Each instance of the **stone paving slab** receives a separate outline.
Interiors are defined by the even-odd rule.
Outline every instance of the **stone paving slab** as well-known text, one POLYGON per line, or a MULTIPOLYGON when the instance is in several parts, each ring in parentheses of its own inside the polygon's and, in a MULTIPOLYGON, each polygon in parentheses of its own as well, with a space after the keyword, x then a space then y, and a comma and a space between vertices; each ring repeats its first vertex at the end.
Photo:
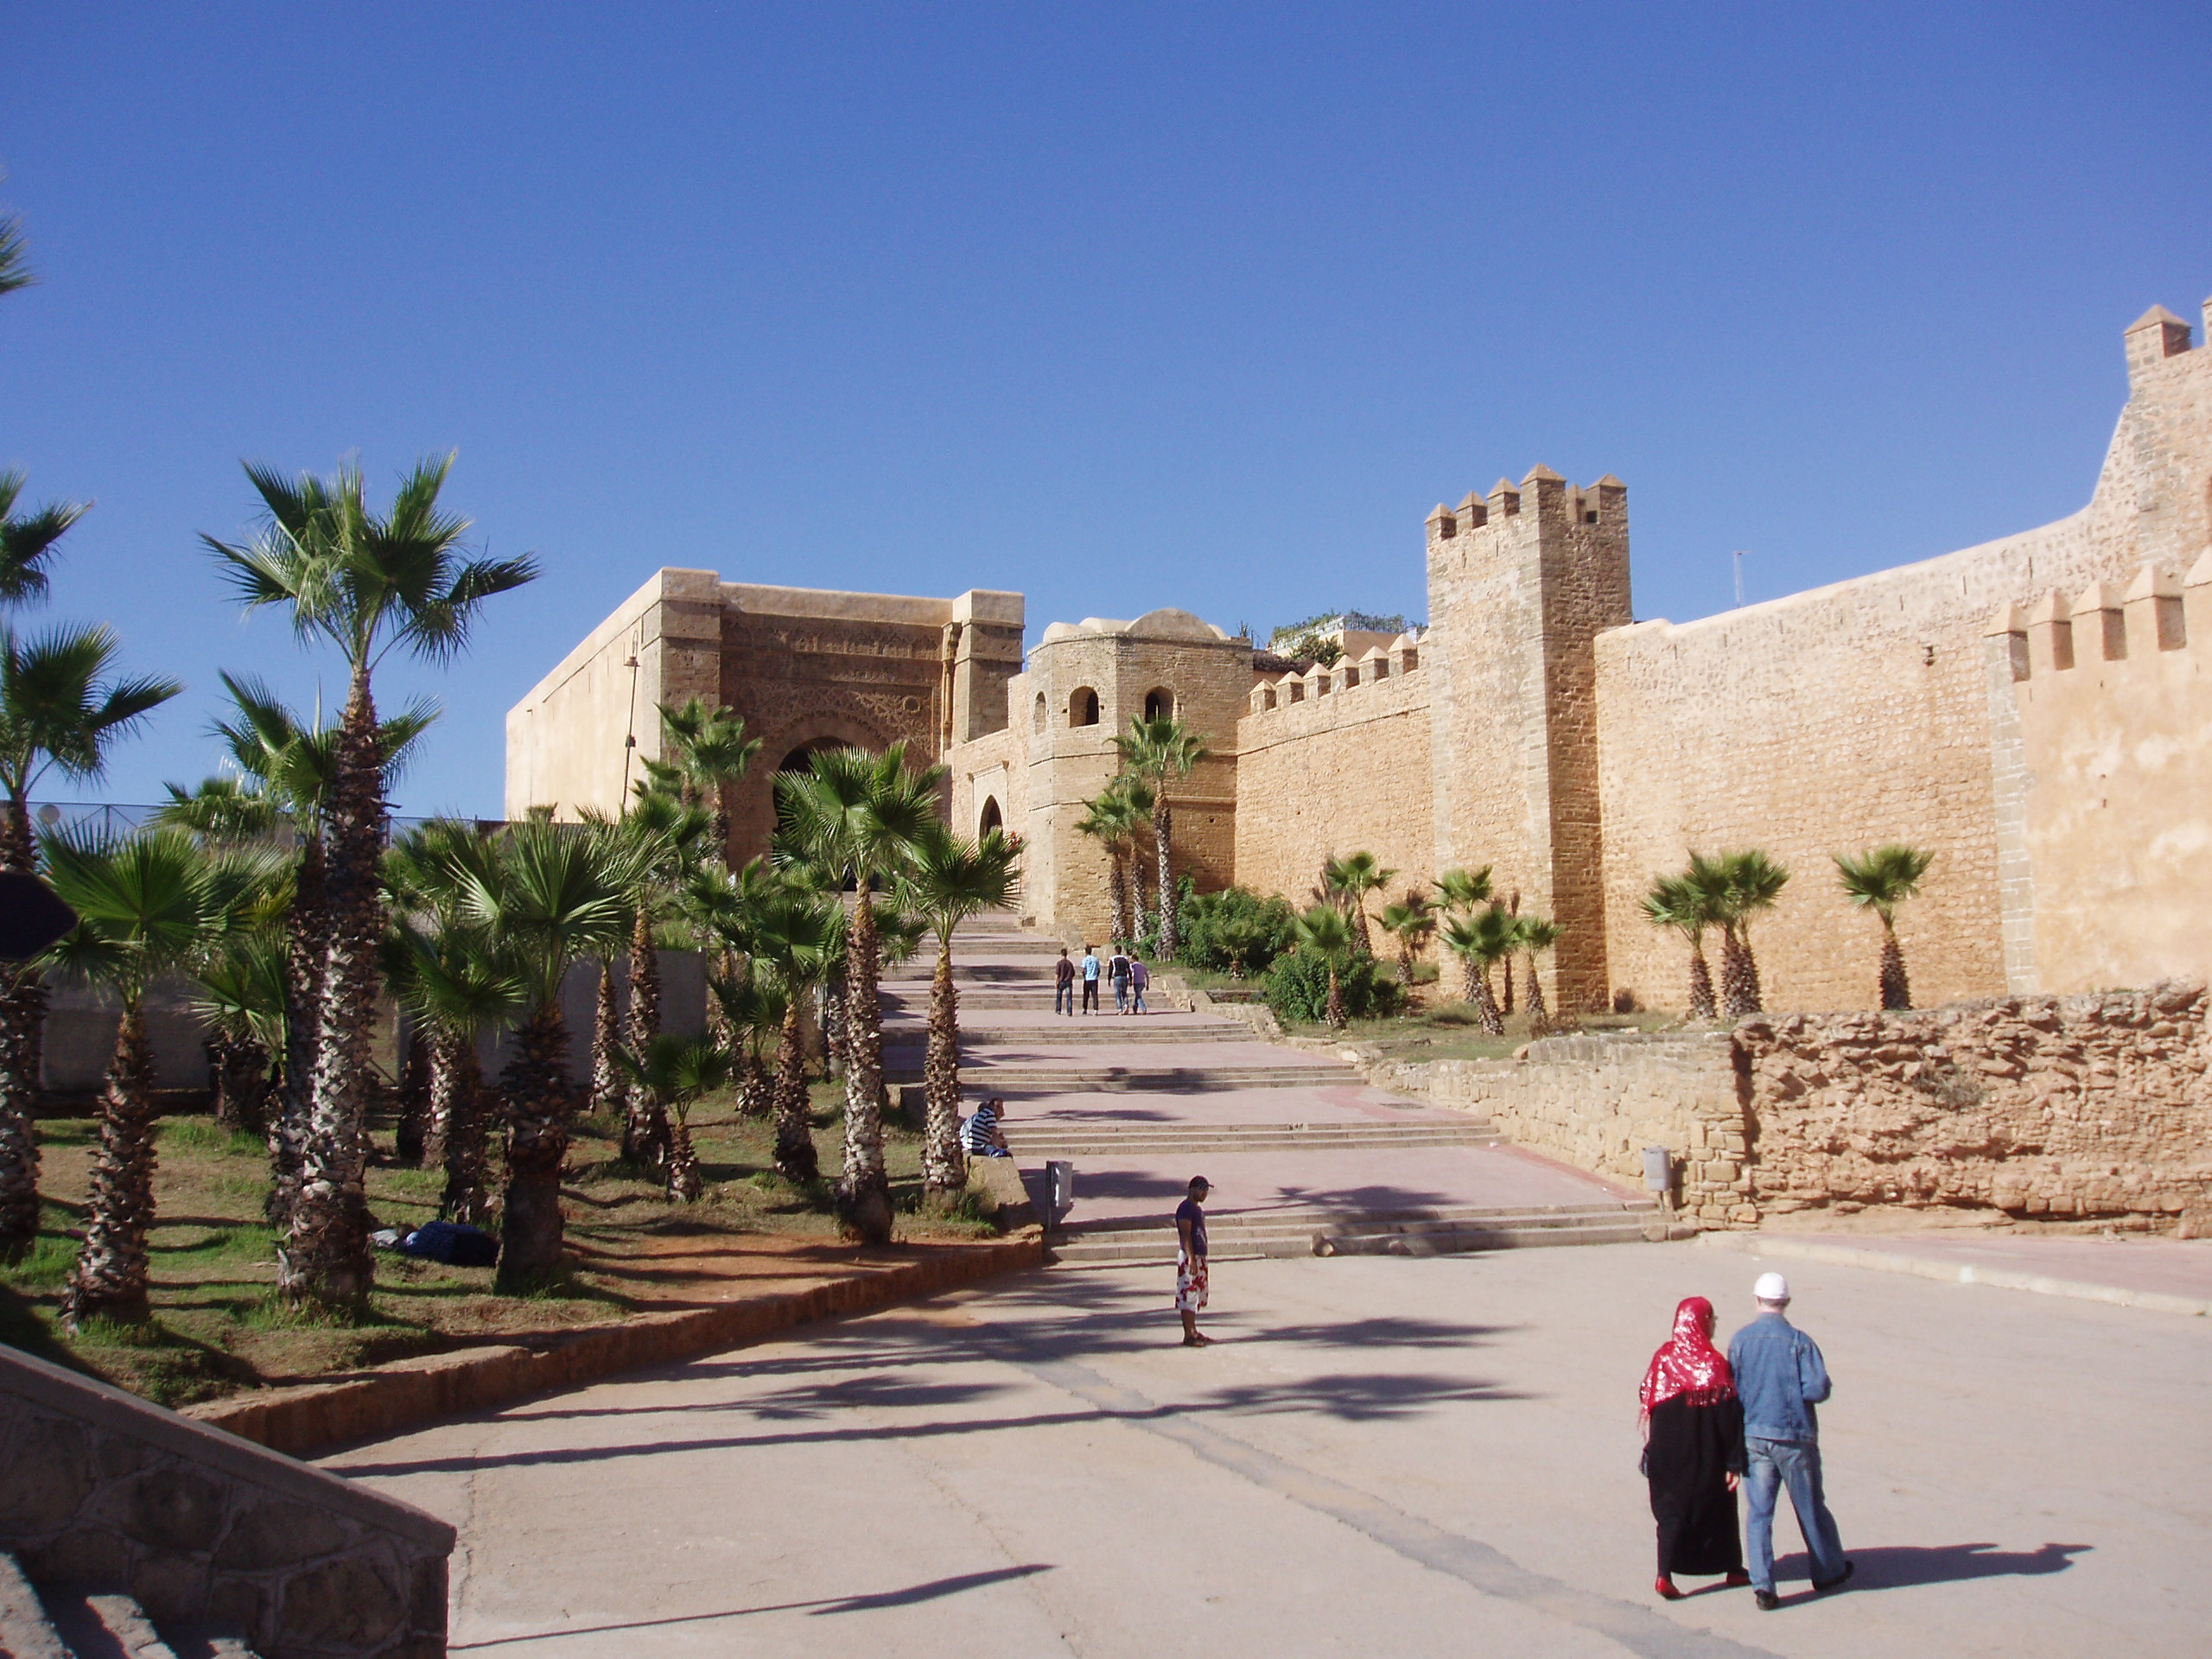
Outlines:
POLYGON ((1211 1214, 1245 1216, 1320 1210, 1347 1214, 1392 1214, 1445 1208, 1555 1205, 1644 1198, 1644 1194, 1502 1144, 1397 1149, 1364 1148, 1099 1156, 1075 1159, 1075 1203, 1061 1219, 1068 1226, 1093 1227, 1118 1221, 1153 1222, 1172 1215, 1193 1175, 1204 1174, 1215 1185, 1207 1208, 1211 1214))
POLYGON ((1802 1260, 1846 1264, 1960 1283, 2103 1301, 2193 1316, 2212 1315, 2212 1241, 2183 1241, 2166 1238, 2113 1238, 1925 1231, 1901 1234, 1813 1234, 1764 1231, 1704 1234, 1704 1244, 1783 1262, 1802 1260))
POLYGON ((1813 1598, 1794 1525, 1778 1521, 1780 1611, 1696 1579, 1681 1603, 1651 1596, 1653 1527, 1637 1466, 1636 1386, 1681 1295, 1710 1296, 1726 1336, 1747 1319, 1751 1263, 1691 1246, 1643 1245, 1432 1258, 1224 1262, 1213 1275, 1211 1349, 1183 1350, 1158 1268, 1038 1274, 354 1449, 329 1465, 459 1524, 452 1652, 497 1659, 686 1659, 1085 1655, 1088 1659, 1306 1659, 1306 1656, 1530 1656, 1532 1659, 2196 1658, 2212 1626, 2212 1580, 2202 1571, 2212 1420, 2202 1408, 2212 1331, 2118 1307, 2013 1296, 1814 1262, 1795 1271, 1797 1320, 1821 1344, 1837 1386, 1821 1418, 1828 1495, 1858 1575, 1844 1593, 1813 1598))
POLYGON ((1441 1124, 1465 1125, 1473 1121, 1468 1114, 1408 1099, 1359 1082, 1155 1093, 1006 1090, 1010 1122, 1067 1127, 1104 1124, 1135 1128, 1257 1123, 1441 1124))
MULTIPOLYGON (((1318 1075, 1340 1078, 1355 1075, 1343 1063, 1261 1040, 1206 1040, 1185 1046, 1098 1043, 1055 1045, 1042 1039, 1035 1043, 986 1045, 962 1052, 963 1071, 971 1067, 980 1075, 994 1065, 1086 1067, 1116 1065, 1136 1069, 1261 1066, 1310 1069, 1318 1075)), ((918 1042, 886 1046, 919 1048, 918 1042)))

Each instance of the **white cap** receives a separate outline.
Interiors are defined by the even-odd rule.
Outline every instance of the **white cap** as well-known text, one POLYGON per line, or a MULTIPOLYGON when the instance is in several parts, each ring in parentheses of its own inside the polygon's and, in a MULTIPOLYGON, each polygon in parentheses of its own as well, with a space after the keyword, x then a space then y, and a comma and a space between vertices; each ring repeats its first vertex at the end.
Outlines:
POLYGON ((1754 1299, 1762 1302, 1786 1303, 1791 1299, 1788 1281, 1781 1274, 1770 1271, 1761 1274, 1756 1281, 1753 1289, 1754 1299))

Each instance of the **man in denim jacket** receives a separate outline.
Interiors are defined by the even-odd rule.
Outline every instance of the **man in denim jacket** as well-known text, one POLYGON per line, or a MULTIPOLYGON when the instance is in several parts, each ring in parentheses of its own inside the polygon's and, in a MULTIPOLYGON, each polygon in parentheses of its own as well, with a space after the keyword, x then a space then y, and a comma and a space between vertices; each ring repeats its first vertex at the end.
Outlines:
POLYGON ((1813 1586, 1817 1593, 1837 1588, 1852 1576, 1854 1566, 1843 1554, 1839 1531, 1824 1500, 1815 1405, 1829 1397, 1832 1385, 1821 1352, 1811 1338, 1791 1325, 1784 1315, 1791 1295, 1781 1274, 1762 1274, 1753 1287, 1759 1315, 1732 1338, 1727 1357, 1742 1404, 1748 1468, 1744 1482, 1749 1494, 1747 1532, 1751 1574, 1756 1604, 1764 1611, 1777 1607, 1773 1573, 1772 1528, 1778 1487, 1786 1484, 1810 1560, 1813 1586))

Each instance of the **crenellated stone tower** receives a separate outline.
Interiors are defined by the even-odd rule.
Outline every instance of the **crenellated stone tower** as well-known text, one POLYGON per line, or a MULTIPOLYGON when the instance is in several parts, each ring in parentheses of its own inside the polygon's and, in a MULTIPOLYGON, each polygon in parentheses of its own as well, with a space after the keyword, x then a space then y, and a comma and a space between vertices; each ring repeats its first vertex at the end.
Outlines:
POLYGON ((1491 866, 1496 892, 1561 925, 1554 973, 1559 1006, 1576 1009, 1607 995, 1593 641, 1599 632, 1631 621, 1626 487, 1610 474, 1586 489, 1539 465, 1516 487, 1501 479, 1486 499, 1471 493, 1455 510, 1440 505, 1427 518, 1427 559, 1431 626, 1424 658, 1433 680, 1431 720, 1437 868, 1491 866))

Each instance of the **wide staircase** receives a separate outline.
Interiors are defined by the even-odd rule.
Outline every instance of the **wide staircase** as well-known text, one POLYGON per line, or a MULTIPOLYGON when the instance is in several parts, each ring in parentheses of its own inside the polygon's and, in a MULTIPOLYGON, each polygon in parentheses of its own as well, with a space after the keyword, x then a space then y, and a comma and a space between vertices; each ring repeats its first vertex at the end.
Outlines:
MULTIPOLYGON (((1048 1258, 1065 1266, 1166 1262, 1176 1250, 1172 1214, 1190 1174, 1205 1173, 1215 1185, 1208 1226, 1213 1258, 1368 1254, 1419 1255, 1544 1245, 1630 1243, 1663 1236, 1663 1219, 1650 1199, 1507 1147, 1485 1119, 1374 1090, 1351 1065, 1265 1041, 1236 1020, 1173 1007, 1155 987, 1147 1016, 1116 1014, 1108 984, 1097 1014, 1055 1013, 1052 974, 1062 944, 995 913, 965 924, 954 937, 963 1090, 969 1103, 1002 1097, 1007 1142, 1043 1214, 1045 1164, 1064 1160, 1076 1166, 1073 1203, 1050 1219, 1048 1258)), ((882 986, 887 1082, 919 1082, 933 952, 891 969, 882 986)))

